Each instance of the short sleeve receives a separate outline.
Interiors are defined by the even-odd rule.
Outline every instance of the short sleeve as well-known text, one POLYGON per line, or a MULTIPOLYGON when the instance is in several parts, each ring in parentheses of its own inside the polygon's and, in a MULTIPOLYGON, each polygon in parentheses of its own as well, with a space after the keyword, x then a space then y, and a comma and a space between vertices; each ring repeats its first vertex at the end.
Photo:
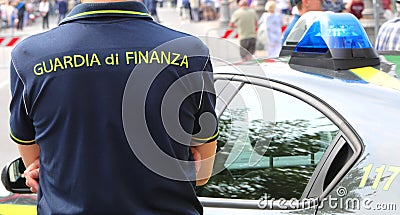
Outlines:
POLYGON ((258 14, 254 11, 253 10, 254 19, 256 22, 257 24, 259 17, 258 19, 258 14))
POLYGON ((19 144, 28 145, 35 144, 35 132, 32 120, 29 117, 27 112, 25 103, 24 98, 24 86, 23 82, 19 76, 13 64, 11 64, 10 74, 11 96, 12 96, 10 106, 10 136, 12 140, 19 144))
POLYGON ((193 136, 192 138, 194 142, 199 143, 204 143, 211 142, 217 139, 219 134, 218 129, 218 120, 215 112, 216 96, 215 92, 213 75, 211 62, 208 62, 203 73, 203 90, 200 98, 200 102, 199 106, 198 111, 195 116, 195 122, 193 136))
POLYGON ((232 23, 236 23, 237 21, 237 13, 234 12, 231 17, 230 22, 232 23))

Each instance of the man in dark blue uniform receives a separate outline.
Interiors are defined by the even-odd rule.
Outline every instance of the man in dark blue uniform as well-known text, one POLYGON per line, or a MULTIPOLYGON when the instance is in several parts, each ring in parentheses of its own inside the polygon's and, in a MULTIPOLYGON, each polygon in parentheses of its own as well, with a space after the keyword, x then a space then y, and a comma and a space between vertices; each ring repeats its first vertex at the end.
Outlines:
POLYGON ((215 101, 211 63, 207 47, 195 37, 166 28, 153 21, 142 3, 130 1, 122 2, 101 2, 94 0, 76 6, 58 27, 47 32, 29 37, 16 46, 12 53, 11 74, 11 90, 12 94, 10 123, 11 137, 18 145, 19 150, 27 169, 26 173, 27 183, 33 192, 38 192, 38 214, 202 214, 202 207, 195 194, 195 186, 206 183, 211 174, 218 133, 214 109, 215 101))

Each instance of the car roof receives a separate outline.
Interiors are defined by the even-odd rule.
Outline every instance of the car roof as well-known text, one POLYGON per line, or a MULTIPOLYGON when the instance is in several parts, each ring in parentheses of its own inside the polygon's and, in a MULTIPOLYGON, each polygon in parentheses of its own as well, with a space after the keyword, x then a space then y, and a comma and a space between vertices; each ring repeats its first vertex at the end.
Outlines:
MULTIPOLYGON (((400 89, 392 89, 397 87, 374 84, 364 80, 349 70, 337 71, 307 67, 291 67, 288 63, 288 58, 270 59, 214 68, 216 74, 231 74, 256 77, 271 81, 282 83, 307 92, 325 102, 337 112, 354 128, 365 144, 367 149, 382 153, 381 158, 393 159, 397 156, 387 156, 387 152, 395 152, 397 147, 398 137, 397 136, 400 120, 400 89), (375 144, 382 142, 386 144, 380 145, 375 144)), ((400 86, 400 81, 394 78, 387 78, 400 86)))

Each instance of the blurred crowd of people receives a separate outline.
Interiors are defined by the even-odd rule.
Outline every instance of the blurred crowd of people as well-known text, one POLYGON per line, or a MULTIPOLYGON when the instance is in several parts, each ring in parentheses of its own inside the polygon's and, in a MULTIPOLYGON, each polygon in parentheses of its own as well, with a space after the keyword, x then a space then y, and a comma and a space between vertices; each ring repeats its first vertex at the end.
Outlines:
POLYGON ((80 3, 79 0, 0 0, 0 28, 14 28, 18 30, 23 30, 24 27, 29 25, 38 20, 43 23, 43 29, 49 28, 48 16, 58 16, 58 23, 64 18, 68 11, 72 9, 75 5, 80 3))
MULTIPOLYGON (((241 20, 236 18, 235 20, 231 19, 231 27, 237 28, 239 33, 244 29, 249 29, 244 33, 247 35, 252 35, 245 39, 252 38, 256 40, 256 49, 264 49, 266 52, 268 57, 278 57, 283 43, 291 29, 302 14, 309 11, 331 11, 337 13, 347 12, 352 14, 359 19, 363 18, 364 8, 365 10, 364 0, 269 0, 265 1, 259 0, 237 0, 238 5, 243 4, 242 1, 246 1, 246 5, 245 9, 239 7, 239 11, 250 10, 257 12, 260 18, 257 23, 258 32, 249 32, 253 30, 245 26, 252 26, 251 19, 245 23, 243 22, 244 18, 241 20), (260 7, 262 11, 260 14, 260 7)), ((392 0, 378 0, 382 2, 381 6, 383 17, 388 20, 396 16, 395 15, 396 10, 392 9, 392 0)), ((254 54, 254 44, 249 47, 244 46, 250 54, 254 54)), ((244 60, 247 57, 242 56, 244 60)))
POLYGON ((143 3, 147 8, 154 20, 158 22, 162 22, 161 21, 158 16, 157 11, 157 7, 164 7, 165 2, 170 6, 176 8, 179 12, 179 16, 181 20, 189 20, 193 22, 198 22, 204 20, 208 21, 215 20, 219 17, 219 11, 222 0, 136 0, 143 3))
POLYGON ((208 21, 215 20, 219 17, 220 8, 221 4, 220 0, 176 0, 176 1, 172 3, 176 3, 176 7, 177 7, 179 11, 179 15, 181 19, 188 19, 194 22, 198 22, 202 20, 208 21))

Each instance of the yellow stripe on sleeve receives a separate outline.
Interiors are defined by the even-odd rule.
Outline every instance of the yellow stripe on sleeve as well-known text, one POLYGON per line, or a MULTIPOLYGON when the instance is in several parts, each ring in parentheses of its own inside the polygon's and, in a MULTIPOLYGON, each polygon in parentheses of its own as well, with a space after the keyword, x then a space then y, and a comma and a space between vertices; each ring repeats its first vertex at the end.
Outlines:
POLYGON ((194 137, 191 139, 203 142, 204 141, 208 141, 214 139, 219 135, 219 131, 217 131, 216 134, 215 133, 212 137, 206 138, 196 138, 194 137))
POLYGON ((14 136, 12 132, 10 132, 10 134, 11 138, 17 142, 25 144, 30 144, 35 142, 35 140, 22 140, 14 136))

